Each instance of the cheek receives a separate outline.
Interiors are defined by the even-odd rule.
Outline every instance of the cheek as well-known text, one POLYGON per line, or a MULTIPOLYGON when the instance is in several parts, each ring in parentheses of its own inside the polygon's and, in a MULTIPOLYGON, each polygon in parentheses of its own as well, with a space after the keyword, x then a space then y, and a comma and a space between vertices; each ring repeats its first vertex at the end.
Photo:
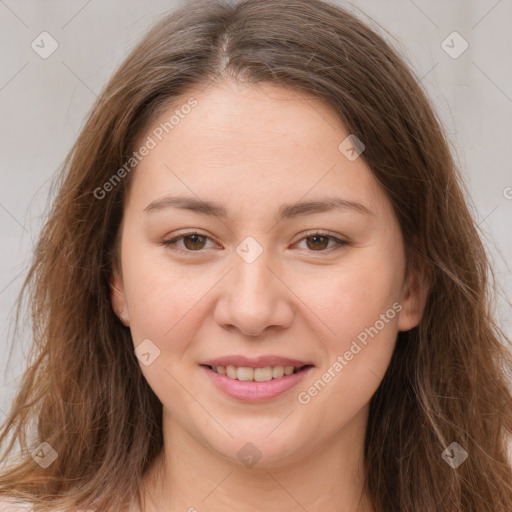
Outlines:
POLYGON ((322 319, 333 332, 323 340, 326 357, 316 376, 302 386, 297 397, 299 403, 312 413, 306 420, 312 428, 317 428, 316 410, 333 429, 347 422, 369 401, 381 382, 392 356, 398 331, 398 318, 400 310, 401 259, 398 252, 385 261, 381 258, 363 258, 338 270, 324 282, 325 286, 316 288, 318 299, 316 306, 322 313, 322 319))
POLYGON ((193 266, 171 265, 170 260, 162 256, 160 249, 136 245, 127 242, 124 248, 123 261, 123 274, 125 291, 128 303, 131 331, 135 346, 145 339, 150 339, 160 348, 177 353, 186 346, 187 338, 183 330, 192 327, 190 321, 192 313, 213 284, 205 271, 193 270, 193 266))
MULTIPOLYGON (((304 301, 313 311, 317 312, 322 321, 329 327, 335 341, 334 345, 341 350, 348 339, 353 339, 364 329, 374 325, 376 321, 400 299, 401 277, 400 261, 394 261, 391 257, 387 263, 378 258, 365 258, 361 257, 333 269, 320 278, 316 276, 302 281, 304 301)), ((388 316, 393 316, 388 324, 396 326, 397 316, 393 309, 388 316)))
MULTIPOLYGON (((364 328, 372 326, 399 297, 400 285, 400 254, 391 254, 385 259, 381 250, 369 250, 356 252, 340 264, 329 268, 313 265, 283 269, 281 273, 285 282, 293 283, 293 293, 302 300, 298 304, 294 296, 285 299, 294 303, 298 311, 303 311, 303 318, 310 318, 313 312, 335 337, 337 348, 343 348, 343 340, 354 339, 364 328)), ((214 266, 177 263, 165 257, 160 249, 146 248, 127 242, 124 248, 123 261, 124 284, 128 300, 131 327, 135 343, 147 338, 157 341, 177 337, 185 342, 182 330, 192 326, 193 319, 209 299, 204 300, 226 269, 214 266)), ((313 329, 316 323, 311 317, 313 329)))
MULTIPOLYGON (((332 391, 324 393, 324 399, 336 389, 334 401, 344 404, 352 402, 356 405, 369 398, 376 389, 387 368, 393 352, 398 331, 398 317, 402 307, 400 303, 401 268, 390 258, 387 263, 371 258, 365 260, 361 258, 355 263, 338 269, 324 279, 315 282, 314 288, 309 287, 308 306, 314 311, 319 311, 322 322, 328 326, 330 334, 321 340, 327 357, 322 363, 322 372, 328 372, 323 383, 319 383, 320 387, 328 382, 328 387, 332 391)), ((399 254, 396 263, 400 263, 399 254)))
POLYGON ((160 276, 154 273, 146 275, 139 285, 137 291, 131 295, 132 299, 130 303, 130 320, 133 338, 135 343, 140 339, 149 338, 159 345, 165 345, 176 351, 186 344, 187 339, 184 330, 192 328, 191 321, 198 306, 200 299, 207 294, 209 288, 204 279, 199 282, 195 282, 189 278, 185 280, 160 276))

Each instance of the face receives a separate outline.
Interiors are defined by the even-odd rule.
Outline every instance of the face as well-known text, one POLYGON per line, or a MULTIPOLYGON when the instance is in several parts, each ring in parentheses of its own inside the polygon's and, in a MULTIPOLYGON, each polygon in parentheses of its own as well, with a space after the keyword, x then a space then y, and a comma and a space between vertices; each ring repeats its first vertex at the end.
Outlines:
POLYGON ((297 460, 344 437, 354 423, 361 431, 369 402, 388 366, 399 330, 408 330, 419 322, 423 305, 414 277, 405 274, 405 254, 401 232, 390 203, 361 157, 357 158, 346 140, 349 134, 328 106, 310 96, 272 85, 243 85, 225 82, 183 97, 182 106, 192 95, 195 107, 180 109, 179 121, 166 131, 161 127, 175 112, 176 106, 157 119, 139 141, 152 146, 134 172, 123 218, 119 268, 114 268, 112 279, 112 305, 130 327, 143 374, 164 406, 164 416, 213 453, 240 462, 245 451, 263 454, 259 464, 270 466, 297 460))

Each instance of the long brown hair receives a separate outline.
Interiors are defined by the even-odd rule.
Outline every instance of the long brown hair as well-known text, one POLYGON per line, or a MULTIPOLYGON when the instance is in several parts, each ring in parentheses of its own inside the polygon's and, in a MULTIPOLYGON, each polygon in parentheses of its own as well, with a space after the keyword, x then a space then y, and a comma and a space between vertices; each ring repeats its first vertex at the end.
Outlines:
MULTIPOLYGON (((376 512, 512 511, 512 470, 506 449, 512 433, 512 398, 507 381, 512 362, 505 337, 492 319, 493 275, 476 226, 466 202, 464 187, 439 123, 414 75, 383 38, 336 4, 318 0, 247 0, 231 2, 205 0, 188 2, 158 23, 129 55, 102 92, 64 165, 56 199, 42 233, 22 293, 30 299, 34 341, 22 384, 0 432, 4 466, 0 478, 0 494, 32 502, 37 510, 73 511, 77 509, 119 510, 137 495, 144 473, 162 450, 162 406, 141 374, 129 330, 120 323, 111 307, 109 281, 126 191, 135 169, 109 187, 108 193, 97 193, 133 154, 135 142, 155 115, 194 88, 226 77, 251 83, 268 82, 314 95, 335 110, 350 133, 355 134, 366 146, 363 156, 390 200, 401 227, 411 265, 418 265, 429 279, 430 290, 424 315, 417 328, 399 333, 393 357, 381 385, 372 398, 365 445, 368 492, 376 512), (455 469, 441 455, 455 441, 468 453, 468 458, 455 469), (45 441, 58 457, 45 469, 31 452, 45 441)), ((45 444, 41 448, 43 458, 54 454, 45 444)))

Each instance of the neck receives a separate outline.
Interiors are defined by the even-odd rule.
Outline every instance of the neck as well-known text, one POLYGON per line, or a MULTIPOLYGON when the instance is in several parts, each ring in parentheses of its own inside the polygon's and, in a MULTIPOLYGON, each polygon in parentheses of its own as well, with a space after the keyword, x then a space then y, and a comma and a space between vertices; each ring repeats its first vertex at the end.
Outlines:
POLYGON ((285 510, 292 512, 373 512, 368 498, 364 492, 364 435, 366 428, 368 408, 363 409, 341 432, 335 433, 328 443, 311 452, 305 449, 303 456, 297 455, 293 461, 279 466, 265 467, 246 467, 239 462, 227 458, 190 436, 186 430, 170 416, 164 406, 164 449, 146 475, 140 512, 199 512, 206 510, 213 512, 242 509, 246 512, 271 512, 285 510))

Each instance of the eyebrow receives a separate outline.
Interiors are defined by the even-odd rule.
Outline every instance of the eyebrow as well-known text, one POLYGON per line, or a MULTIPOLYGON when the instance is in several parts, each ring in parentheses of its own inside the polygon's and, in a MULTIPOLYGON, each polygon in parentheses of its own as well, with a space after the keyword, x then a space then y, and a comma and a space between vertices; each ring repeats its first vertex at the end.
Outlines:
MULTIPOLYGON (((290 204, 283 204, 279 209, 279 220, 295 218, 300 216, 331 211, 337 209, 349 209, 365 215, 376 215, 373 211, 361 203, 336 197, 326 197, 314 201, 302 202, 290 204)), ((152 202, 143 210, 146 213, 157 211, 168 208, 174 208, 192 211, 200 215, 215 216, 223 219, 227 219, 229 215, 225 207, 218 203, 210 201, 204 201, 193 197, 179 196, 172 196, 159 199, 152 202)))

